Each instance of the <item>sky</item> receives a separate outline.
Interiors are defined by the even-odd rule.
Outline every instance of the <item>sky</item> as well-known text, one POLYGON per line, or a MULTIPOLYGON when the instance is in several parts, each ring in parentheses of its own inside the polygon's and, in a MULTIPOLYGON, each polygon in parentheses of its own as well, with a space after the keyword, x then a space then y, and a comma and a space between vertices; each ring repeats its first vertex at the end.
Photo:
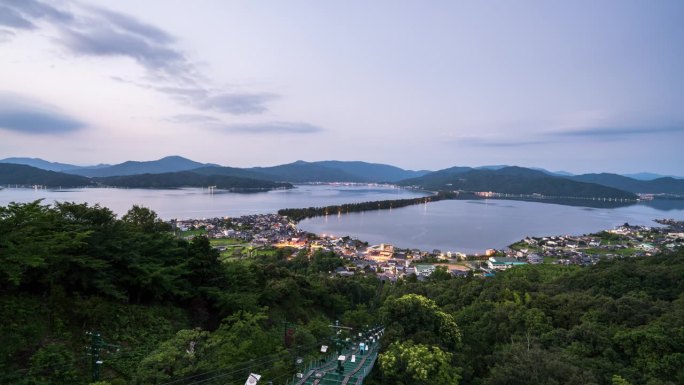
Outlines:
POLYGON ((453 166, 516 165, 574 172, 652 172, 684 176, 684 0, 640 1, 480 1, 356 0, 342 1, 118 0, 78 1, 0 0, 0 158, 19 156, 83 165, 157 159, 171 154, 233 167, 266 166, 302 160, 356 160, 391 164, 408 169, 440 169, 453 166))

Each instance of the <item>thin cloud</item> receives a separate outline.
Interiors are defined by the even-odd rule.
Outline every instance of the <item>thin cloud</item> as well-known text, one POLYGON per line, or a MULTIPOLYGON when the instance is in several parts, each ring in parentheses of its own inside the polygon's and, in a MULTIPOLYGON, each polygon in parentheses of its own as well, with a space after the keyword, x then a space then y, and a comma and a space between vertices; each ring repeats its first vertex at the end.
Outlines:
POLYGON ((542 145, 547 144, 551 142, 550 140, 525 140, 501 138, 464 138, 455 140, 457 143, 471 146, 484 147, 514 147, 529 146, 542 145))
POLYGON ((638 127, 607 127, 585 128, 573 130, 558 131, 550 134, 551 136, 562 137, 576 137, 599 138, 610 138, 648 135, 674 133, 684 133, 684 124, 681 125, 638 127))
MULTIPOLYGON (((22 30, 37 28, 37 23, 43 21, 51 22, 57 33, 56 41, 75 55, 99 57, 124 57, 133 60, 146 70, 149 78, 153 79, 154 85, 114 77, 115 81, 128 83, 162 93, 183 104, 192 106, 199 110, 220 112, 236 115, 261 114, 268 111, 268 104, 281 96, 272 93, 262 92, 233 92, 229 90, 209 88, 200 85, 205 79, 181 50, 174 46, 176 39, 166 31, 131 16, 94 6, 72 3, 70 8, 66 6, 59 8, 34 0, 21 0, 0 6, 0 24, 13 33, 22 30)), ((4 34, 5 41, 13 35, 4 34)))
POLYGON ((517 137, 468 137, 452 140, 451 142, 470 146, 499 148, 514 147, 548 145, 548 144, 565 142, 569 140, 579 140, 583 139, 590 140, 603 140, 607 141, 625 139, 653 135, 684 133, 684 125, 672 124, 668 125, 640 126, 589 127, 561 130, 531 133, 526 134, 524 140, 517 137))
POLYGON ((211 130, 223 132, 245 134, 313 134, 325 131, 322 128, 308 123, 300 122, 271 122, 249 123, 226 123, 217 117, 201 114, 177 114, 165 120, 174 123, 195 125, 211 130))
POLYGON ((130 16, 116 12, 101 8, 93 8, 92 9, 106 19, 124 31, 155 42, 158 44, 169 44, 174 43, 176 39, 168 33, 159 28, 149 24, 144 23, 130 16))
POLYGON ((11 28, 20 29, 33 29, 37 27, 34 24, 15 10, 6 6, 0 5, 0 25, 11 28))
POLYGON ((198 98, 202 99, 206 99, 209 95, 209 91, 200 87, 192 86, 152 86, 141 84, 138 85, 142 87, 153 89, 157 91, 168 95, 172 97, 177 98, 186 103, 192 103, 192 101, 198 98))
POLYGON ((267 103, 278 98, 278 95, 270 93, 221 93, 223 94, 214 95, 207 98, 196 103, 197 107, 203 109, 230 113, 235 115, 250 114, 259 114, 267 111, 267 103))
POLYGON ((21 0, 17 1, 11 1, 5 2, 5 6, 13 9, 13 11, 20 13, 26 17, 39 20, 44 19, 49 21, 65 23, 74 21, 74 15, 68 11, 58 9, 51 5, 34 0, 21 0))
POLYGON ((323 129, 317 126, 301 122, 268 122, 264 123, 254 123, 228 124, 222 125, 218 128, 223 131, 236 133, 251 134, 262 134, 266 133, 279 134, 314 134, 324 131, 323 129))
POLYGON ((12 93, 0 93, 0 129, 32 135, 59 134, 64 134, 73 132, 85 127, 84 123, 78 120, 65 115, 54 108, 43 103, 28 99, 12 93))
POLYGON ((62 31, 61 43, 74 53, 83 55, 100 56, 122 56, 131 58, 150 71, 163 71, 169 75, 185 73, 189 71, 188 64, 185 58, 180 52, 163 45, 152 44, 147 40, 136 35, 122 32, 108 26, 92 26, 81 31, 65 28, 62 31))
POLYGON ((221 123, 223 122, 219 119, 211 116, 198 114, 179 114, 166 119, 169 121, 175 123, 198 123, 202 124, 211 123, 221 123))
POLYGON ((235 115, 256 114, 261 114, 268 111, 268 103, 275 100, 280 99, 279 95, 272 93, 245 93, 213 92, 201 87, 195 86, 148 86, 142 85, 143 87, 150 88, 168 95, 184 104, 191 105, 200 110, 221 112, 235 115))
POLYGON ((15 37, 15 33, 13 31, 4 29, 0 29, 0 43, 11 40, 11 39, 15 37))

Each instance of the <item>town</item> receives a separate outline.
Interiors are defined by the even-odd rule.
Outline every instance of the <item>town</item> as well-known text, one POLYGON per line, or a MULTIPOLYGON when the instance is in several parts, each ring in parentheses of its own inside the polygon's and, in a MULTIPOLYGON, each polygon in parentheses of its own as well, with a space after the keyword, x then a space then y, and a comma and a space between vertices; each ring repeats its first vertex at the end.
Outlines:
POLYGON ((265 214, 249 216, 169 221, 178 236, 189 239, 198 235, 207 236, 213 246, 225 260, 247 258, 255 255, 272 253, 276 250, 286 250, 281 255, 291 256, 296 255, 312 256, 317 251, 332 253, 344 260, 343 266, 331 271, 331 275, 348 276, 356 274, 375 274, 383 281, 394 282, 401 278, 424 280, 437 271, 456 277, 472 275, 488 277, 499 271, 522 265, 533 264, 592 265, 604 259, 650 256, 660 252, 672 251, 684 245, 684 222, 667 219, 655 220, 659 226, 650 227, 625 224, 594 234, 577 236, 573 235, 538 237, 528 237, 502 250, 486 249, 483 254, 468 255, 458 252, 435 250, 402 249, 389 244, 371 245, 360 240, 323 234, 314 234, 299 229, 294 222, 279 214, 265 214))

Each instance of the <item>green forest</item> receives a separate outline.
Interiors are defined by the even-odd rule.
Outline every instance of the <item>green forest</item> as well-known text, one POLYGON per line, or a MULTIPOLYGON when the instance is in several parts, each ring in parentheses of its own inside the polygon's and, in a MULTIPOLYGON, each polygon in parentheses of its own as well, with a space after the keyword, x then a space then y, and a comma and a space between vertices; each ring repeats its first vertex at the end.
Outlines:
POLYGON ((359 272, 350 278, 330 274, 348 261, 328 252, 306 253, 288 249, 266 250, 249 258, 224 261, 203 235, 188 241, 180 238, 151 210, 135 206, 120 218, 107 208, 73 203, 46 205, 39 201, 0 207, 0 375, 1 384, 243 384, 249 373, 261 373, 261 383, 284 384, 298 369, 297 357, 306 362, 318 360, 320 344, 329 344, 335 320, 356 332, 377 324, 385 326, 378 362, 365 383, 369 385, 628 384, 666 385, 684 382, 684 250, 652 257, 619 259, 584 268, 554 265, 519 266, 487 278, 473 276, 454 278, 440 270, 422 283, 413 276, 393 284, 381 282, 372 271, 359 272))

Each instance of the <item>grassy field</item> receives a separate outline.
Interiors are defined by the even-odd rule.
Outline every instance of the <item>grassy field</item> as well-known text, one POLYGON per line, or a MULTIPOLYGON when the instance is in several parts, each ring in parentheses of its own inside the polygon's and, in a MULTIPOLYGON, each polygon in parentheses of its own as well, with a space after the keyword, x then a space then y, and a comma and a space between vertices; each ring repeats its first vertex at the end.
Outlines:
POLYGON ((183 231, 180 233, 180 236, 184 238, 187 237, 192 237, 205 234, 208 232, 204 229, 197 229, 193 230, 183 231))
POLYGON ((231 238, 217 238, 219 239, 212 238, 210 241, 211 245, 215 247, 218 246, 229 246, 242 245, 246 245, 249 243, 242 240, 231 238))

